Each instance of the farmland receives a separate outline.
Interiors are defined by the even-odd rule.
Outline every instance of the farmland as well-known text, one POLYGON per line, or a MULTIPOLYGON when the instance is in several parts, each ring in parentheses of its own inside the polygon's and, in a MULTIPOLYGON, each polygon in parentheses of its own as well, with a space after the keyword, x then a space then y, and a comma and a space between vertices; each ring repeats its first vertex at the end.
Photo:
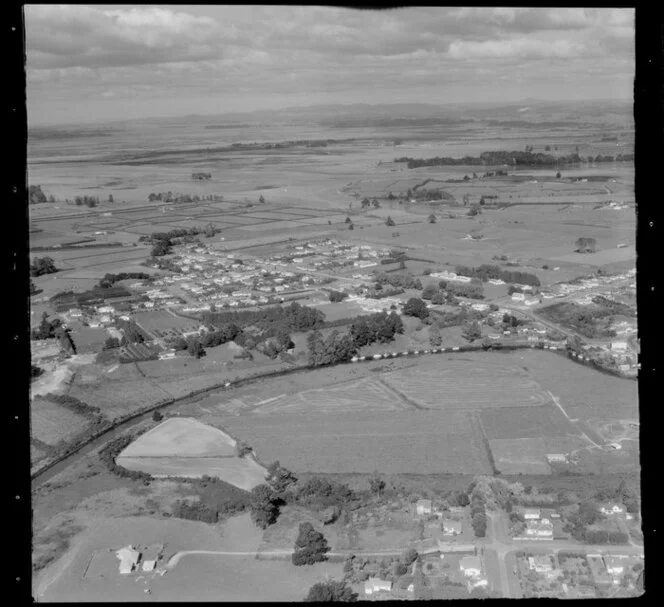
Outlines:
POLYGON ((54 446, 60 442, 70 440, 79 433, 85 430, 89 423, 87 419, 49 400, 37 398, 32 401, 30 413, 31 419, 31 436, 48 445, 54 446))

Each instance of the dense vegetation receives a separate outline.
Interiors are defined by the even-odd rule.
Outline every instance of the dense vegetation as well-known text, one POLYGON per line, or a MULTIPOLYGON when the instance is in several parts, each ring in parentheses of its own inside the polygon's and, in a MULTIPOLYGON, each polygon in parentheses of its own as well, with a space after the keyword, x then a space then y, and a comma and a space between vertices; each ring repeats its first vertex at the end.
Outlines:
POLYGON ((90 208, 93 208, 99 205, 100 201, 101 200, 97 197, 85 195, 83 196, 75 196, 74 200, 75 206, 86 206, 90 208))
POLYGON ((170 190, 169 192, 157 193, 150 193, 147 199, 151 202, 157 201, 164 202, 175 202, 173 203, 188 202, 211 201, 218 202, 223 201, 223 196, 219 195, 213 195, 201 196, 197 194, 192 195, 188 194, 173 194, 170 190))
POLYGON ((47 198, 42 190, 40 185, 30 185, 28 189, 28 198, 29 204, 42 203, 47 202, 47 198))
POLYGON ((396 288, 409 289, 422 289, 422 282, 409 273, 390 274, 385 272, 378 272, 375 274, 376 286, 377 290, 380 284, 381 287, 386 284, 396 288))
POLYGON ((201 319, 204 324, 218 327, 228 323, 232 323, 242 328, 253 326, 263 329, 281 328, 287 331, 305 331, 323 326, 325 318, 323 312, 314 308, 300 305, 296 301, 287 306, 278 306, 256 310, 246 310, 215 312, 202 312, 201 319))
POLYGON ((122 272, 117 274, 109 273, 105 274, 103 278, 98 283, 97 287, 102 288, 108 288, 113 286, 117 282, 128 279, 143 280, 150 280, 154 277, 146 273, 142 272, 122 272))
POLYGON ((581 237, 576 240, 575 245, 575 251, 581 253, 593 253, 596 251, 597 247, 596 239, 589 237, 581 237))
POLYGON ((356 602, 358 598, 358 594, 353 592, 352 588, 348 587, 343 581, 336 581, 332 580, 330 581, 317 583, 312 586, 303 602, 356 602))
POLYGON ((195 180, 199 180, 203 181, 210 180, 212 176, 211 173, 199 172, 196 172, 192 173, 192 179, 195 180))
POLYGON ((58 271, 56 267, 53 259, 49 257, 44 257, 42 258, 35 258, 32 262, 30 268, 30 273, 31 277, 37 277, 46 274, 54 273, 58 271))
POLYGON ((224 516, 232 515, 246 510, 251 504, 251 495, 247 492, 217 478, 205 475, 199 479, 188 480, 191 488, 199 497, 198 501, 177 500, 172 509, 172 515, 179 518, 201 521, 209 523, 215 523, 224 516))
POLYGON ((588 338, 608 338, 616 336, 616 332, 608 327, 610 319, 615 312, 611 308, 595 305, 582 306, 572 302, 561 302, 539 309, 538 314, 561 325, 569 327, 588 338))
POLYGON ((137 438, 137 435, 128 434, 119 437, 109 442, 99 453, 100 459, 108 468, 112 473, 122 477, 143 481, 144 484, 149 484, 153 477, 146 472, 129 470, 115 463, 116 457, 132 442, 137 438))
MULTIPOLYGON (((550 154, 536 153, 529 151, 488 151, 483 153, 478 157, 466 156, 462 158, 441 157, 425 158, 411 158, 407 157, 395 158, 393 162, 406 163, 409 169, 434 166, 454 166, 465 165, 472 166, 495 165, 538 166, 555 166, 563 164, 575 164, 583 161, 581 157, 576 153, 565 156, 555 156, 550 154)), ((621 159, 630 159, 621 157, 621 159)))
POLYGON ((298 536, 295 542, 294 551, 292 555, 292 563, 297 566, 309 565, 327 560, 326 553, 329 552, 330 548, 323 534, 315 530, 312 524, 308 522, 300 523, 298 536))
POLYGON ((350 335, 356 348, 360 348, 366 345, 374 343, 386 343, 392 340, 396 334, 402 334, 404 330, 403 323, 399 315, 394 312, 387 314, 385 311, 358 317, 352 324, 350 328, 350 335))
POLYGON ((505 282, 521 284, 539 287, 541 283, 539 279, 536 275, 524 272, 504 270, 500 266, 488 264, 483 264, 477 267, 471 267, 460 265, 455 266, 455 271, 457 275, 478 278, 485 282, 491 279, 499 279, 505 282))

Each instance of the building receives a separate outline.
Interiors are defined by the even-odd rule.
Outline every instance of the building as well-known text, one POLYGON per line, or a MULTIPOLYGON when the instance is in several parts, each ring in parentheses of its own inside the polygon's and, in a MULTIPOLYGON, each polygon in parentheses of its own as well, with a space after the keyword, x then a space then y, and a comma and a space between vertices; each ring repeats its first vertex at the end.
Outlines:
POLYGON ((567 462, 567 456, 563 454, 547 454, 546 457, 548 462, 551 463, 563 463, 567 462))
POLYGON ((553 525, 549 519, 543 519, 541 520, 528 520, 526 523, 525 537, 528 539, 547 540, 553 540, 553 525))
POLYGON ((537 555, 528 557, 529 566, 531 570, 533 570, 538 573, 548 573, 553 571, 553 564, 549 555, 537 555))
POLYGON ((611 350, 620 351, 625 351, 628 349, 628 345, 626 341, 615 341, 611 342, 611 350))
POLYGON ((479 556, 467 556, 460 559, 459 563, 460 569, 466 577, 479 577, 481 574, 481 562, 479 556))
POLYGON ((603 557, 606 568, 608 574, 614 576, 620 576, 625 572, 625 567, 622 556, 615 556, 607 555, 603 557))
POLYGON ((526 521, 531 520, 539 520, 541 517, 541 510, 538 508, 524 508, 521 513, 526 521))
POLYGON ((624 505, 616 503, 611 503, 603 505, 599 508, 600 512, 605 515, 613 515, 624 514, 626 513, 626 509, 624 505))
POLYGON ((132 572, 136 566, 140 557, 140 553, 133 549, 131 545, 130 545, 116 551, 116 556, 120 561, 119 570, 120 574, 128 574, 132 572))
POLYGON ((511 299, 514 301, 525 301, 525 295, 522 293, 516 292, 511 295, 511 299))
POLYGON ((432 500, 428 499, 421 499, 416 502, 416 511, 417 515, 428 515, 432 513, 432 500))
POLYGON ((391 592, 392 588, 392 581, 383 580, 379 578, 372 577, 365 581, 365 587, 364 587, 366 595, 372 595, 379 592, 391 592))
POLYGON ((462 522, 448 519, 444 519, 442 525, 443 535, 450 535, 455 536, 462 533, 462 522))

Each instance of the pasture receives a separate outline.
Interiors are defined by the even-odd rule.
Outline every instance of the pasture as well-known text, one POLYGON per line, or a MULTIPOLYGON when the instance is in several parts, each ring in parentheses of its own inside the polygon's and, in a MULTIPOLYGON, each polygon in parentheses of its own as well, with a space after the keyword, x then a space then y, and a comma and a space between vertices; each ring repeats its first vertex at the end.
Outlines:
POLYGON ((480 362, 475 359, 443 354, 420 364, 416 368, 387 374, 383 379, 386 384, 403 393, 420 406, 430 409, 449 410, 453 409, 470 410, 505 407, 529 407, 546 403, 551 399, 523 368, 510 364, 504 359, 486 357, 480 362))
POLYGON ((157 477, 169 476, 200 477, 205 475, 217 477, 242 489, 248 490, 265 481, 265 469, 260 466, 250 457, 239 458, 235 456, 235 440, 220 430, 190 418, 172 418, 165 421, 138 438, 124 449, 118 456, 116 460, 119 465, 131 470, 138 470, 149 473, 157 477))
POLYGON ((136 458, 149 457, 222 457, 226 456, 231 457, 235 455, 235 441, 223 432, 217 429, 190 418, 170 418, 143 434, 123 450, 118 457, 132 457, 136 458))
POLYGON ((534 438, 500 439, 490 440, 489 443, 497 470, 503 474, 551 474, 551 469, 546 458, 547 454, 567 453, 590 446, 590 442, 580 436, 546 436, 534 438))
POLYGON ((386 473, 424 473, 453 472, 465 474, 479 474, 492 472, 479 432, 465 413, 460 411, 432 411, 364 412, 360 410, 354 413, 311 413, 259 415, 245 415, 218 418, 218 424, 253 447, 260 461, 267 463, 278 460, 288 468, 297 471, 328 473, 371 472, 376 469, 386 473))
POLYGON ((42 398, 34 398, 30 405, 30 417, 31 437, 52 446, 70 440, 87 428, 89 423, 86 418, 73 412, 62 406, 42 398))
POLYGON ((581 435, 579 429, 571 423, 555 405, 551 404, 532 408, 514 407, 509 407, 490 409, 485 409, 480 412, 480 417, 486 436, 491 441, 508 439, 537 438, 552 437, 568 435, 581 435))

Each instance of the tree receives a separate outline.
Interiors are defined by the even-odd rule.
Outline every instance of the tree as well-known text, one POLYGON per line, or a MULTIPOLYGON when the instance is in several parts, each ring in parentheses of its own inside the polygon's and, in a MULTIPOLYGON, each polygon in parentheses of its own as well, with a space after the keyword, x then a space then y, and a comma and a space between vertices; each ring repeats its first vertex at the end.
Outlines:
POLYGON ((401 558, 401 563, 407 567, 411 565, 418 557, 417 551, 413 548, 409 548, 402 553, 401 558))
POLYGON ((336 581, 332 580, 327 582, 320 582, 311 587, 307 595, 303 602, 356 602, 358 599, 358 594, 353 592, 343 581, 336 581))
POLYGON ((205 351, 199 339, 195 337, 193 337, 188 340, 187 345, 187 350, 189 354, 199 360, 202 356, 205 356, 205 351))
POLYGON ((481 337, 481 329, 479 323, 476 321, 465 326, 462 334, 465 339, 472 343, 472 342, 481 337))
POLYGON ((575 251, 582 253, 595 253, 597 245, 596 239, 589 237, 579 237, 575 243, 575 251))
POLYGON ((395 226, 395 223, 391 216, 388 216, 386 221, 385 224, 387 226, 391 227, 395 226))
POLYGON ((345 223, 348 224, 352 223, 352 221, 348 215, 345 220, 345 223))
POLYGON ((114 198, 112 194, 109 194, 108 201, 110 203, 114 203, 114 198))
POLYGON ((261 529, 265 529, 277 520, 279 513, 279 504, 282 502, 273 489, 264 483, 255 487, 251 492, 250 514, 253 522, 261 529))
POLYGON ((154 245, 150 254, 154 257, 158 257, 166 255, 171 253, 171 243, 169 239, 163 240, 159 239, 154 245))
POLYGON ((462 507, 468 506, 470 504, 470 500, 467 494, 463 492, 457 492, 455 496, 455 498, 457 506, 462 507))
POLYGON ((309 364, 313 366, 320 365, 321 363, 324 352, 325 344, 324 340, 320 331, 316 329, 317 330, 312 331, 307 338, 308 356, 309 364))
POLYGON ((438 324, 435 323, 430 326, 429 331, 429 342, 432 347, 437 347, 441 346, 442 342, 442 338, 438 324))
POLYGON ((42 190, 40 185, 29 185, 28 192, 29 204, 48 202, 46 196, 42 190))
POLYGON ((259 203, 264 204, 266 202, 264 197, 262 194, 259 198, 259 203))
POLYGON ((348 230, 354 230, 354 224, 352 223, 351 222, 348 226, 348 230))
POLYGON ((299 525, 299 533, 295 543, 295 549, 292 555, 292 563, 297 566, 308 565, 327 560, 326 554, 330 549, 326 540, 322 533, 316 531, 311 523, 306 522, 299 525))
POLYGON ((163 417, 163 413, 162 415, 159 411, 154 411, 153 415, 152 416, 153 421, 158 422, 162 421, 163 417))
POLYGON ((252 452, 251 447, 245 442, 240 440, 236 442, 235 449, 236 455, 238 458, 242 458, 252 452))
POLYGON ((429 316, 429 311, 426 306, 425 302, 419 298, 410 298, 404 306, 403 311, 405 315, 419 318, 423 320, 429 316))
POLYGON ((32 263, 30 267, 30 273, 31 277, 35 277, 43 275, 57 272, 57 268, 55 267, 55 263, 53 259, 47 256, 42 258, 35 258, 32 263))
POLYGON ((30 296, 38 294, 40 292, 41 292, 36 286, 32 280, 30 278, 29 285, 29 292, 30 296))
POLYGON ((33 364, 31 364, 31 379, 35 379, 42 375, 45 371, 43 369, 33 364))
POLYGON ((361 206, 363 209, 366 208, 370 207, 371 203, 371 202, 366 196, 361 202, 361 206))
POLYGON ((380 208, 380 204, 378 200, 377 199, 373 199, 372 202, 372 206, 377 209, 378 208, 380 208))
POLYGON ((383 494, 386 484, 382 477, 381 477, 376 470, 373 474, 369 481, 371 492, 379 496, 383 494))
POLYGON ((431 224, 433 224, 437 222, 435 214, 431 213, 428 218, 428 222, 431 224))

